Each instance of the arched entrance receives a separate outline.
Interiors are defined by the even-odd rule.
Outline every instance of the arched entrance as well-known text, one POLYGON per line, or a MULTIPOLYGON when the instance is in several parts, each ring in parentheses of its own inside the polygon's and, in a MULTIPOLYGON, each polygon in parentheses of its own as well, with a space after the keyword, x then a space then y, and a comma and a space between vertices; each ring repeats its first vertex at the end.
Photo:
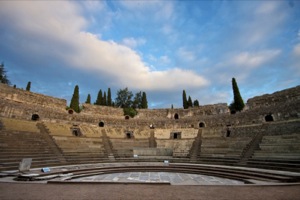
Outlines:
POLYGON ((179 119, 179 116, 176 112, 174 115, 174 119, 177 119, 175 120, 179 119))
POLYGON ((125 118, 125 120, 129 120, 130 116, 129 118, 129 115, 126 115, 125 118))
POLYGON ((204 122, 200 122, 199 125, 200 128, 204 128, 205 127, 205 123, 204 122))
POLYGON ((274 121, 273 116, 270 114, 269 114, 265 116, 265 121, 268 122, 274 121))
POLYGON ((226 137, 230 137, 231 133, 230 129, 227 129, 226 136, 226 137))
POLYGON ((35 121, 39 120, 39 115, 37 114, 33 114, 31 118, 31 120, 35 121))
POLYGON ((74 112, 74 110, 70 109, 68 111, 69 114, 73 114, 74 112))
POLYGON ((134 138, 133 132, 131 131, 127 131, 126 133, 125 131, 125 136, 127 139, 131 139, 134 138))
POLYGON ((104 127, 104 122, 102 121, 100 121, 98 125, 100 126, 98 127, 104 127))
POLYGON ((72 136, 73 135, 77 137, 80 137, 82 134, 79 128, 73 128, 72 132, 72 136))

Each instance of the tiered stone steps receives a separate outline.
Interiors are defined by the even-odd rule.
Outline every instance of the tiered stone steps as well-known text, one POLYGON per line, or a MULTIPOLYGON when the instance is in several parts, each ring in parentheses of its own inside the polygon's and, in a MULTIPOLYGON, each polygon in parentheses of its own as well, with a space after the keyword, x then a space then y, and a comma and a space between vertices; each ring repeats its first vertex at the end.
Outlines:
POLYGON ((18 170, 19 164, 23 158, 32 158, 32 167, 53 166, 61 164, 61 160, 57 157, 50 144, 46 142, 42 134, 38 133, 15 131, 8 131, 0 130, 0 145, 1 149, 0 154, 0 171, 5 170, 18 170))
POLYGON ((226 137, 228 138, 222 137, 215 137, 211 138, 202 138, 201 152, 199 156, 198 157, 198 162, 203 163, 225 164, 232 165, 237 163, 240 161, 242 153, 244 149, 251 140, 251 137, 226 137))
MULTIPOLYGON (((107 161, 107 155, 104 150, 101 136, 95 137, 86 137, 86 135, 91 136, 91 131, 87 134, 84 132, 83 133, 84 136, 79 137, 72 135, 71 125, 67 124, 57 123, 44 122, 40 122, 36 124, 40 131, 44 136, 43 141, 48 144, 51 144, 51 149, 53 154, 55 154, 57 159, 60 160, 60 164, 66 164, 89 163, 93 163, 107 161)), ((83 131, 92 130, 92 129, 85 129, 83 131)))
POLYGON ((255 150, 253 156, 247 161, 247 165, 250 166, 262 167, 266 168, 277 169, 297 171, 300 171, 300 133, 293 133, 295 134, 277 135, 267 135, 263 136, 262 141, 259 145, 259 149, 255 150))

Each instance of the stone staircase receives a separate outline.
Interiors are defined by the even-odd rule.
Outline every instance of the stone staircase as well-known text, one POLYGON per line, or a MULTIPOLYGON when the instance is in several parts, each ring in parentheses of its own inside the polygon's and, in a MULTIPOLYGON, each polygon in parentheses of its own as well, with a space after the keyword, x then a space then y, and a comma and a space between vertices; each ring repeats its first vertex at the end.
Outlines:
POLYGON ((44 139, 50 147, 51 149, 58 159, 59 160, 60 160, 62 164, 66 164, 66 159, 64 157, 62 152, 53 139, 50 135, 49 133, 49 129, 47 129, 45 125, 41 122, 40 123, 36 123, 38 124, 36 125, 42 135, 44 139))
POLYGON ((199 129, 197 136, 194 141, 192 147, 190 151, 190 162, 197 162, 198 158, 199 155, 201 150, 201 146, 202 140, 201 141, 202 133, 202 129, 199 129))
POLYGON ((149 144, 149 148, 156 148, 157 146, 156 140, 154 134, 155 134, 153 129, 151 129, 150 133, 149 144))
POLYGON ((238 164, 242 165, 246 165, 248 160, 251 158, 254 153, 255 150, 259 148, 259 144, 260 144, 264 135, 266 127, 264 126, 262 126, 261 131, 258 132, 248 144, 244 149, 241 155, 241 158, 238 164))
POLYGON ((114 154, 113 155, 113 150, 111 142, 110 142, 108 137, 104 130, 102 132, 102 139, 105 151, 107 152, 108 157, 109 161, 114 161, 116 160, 114 154))

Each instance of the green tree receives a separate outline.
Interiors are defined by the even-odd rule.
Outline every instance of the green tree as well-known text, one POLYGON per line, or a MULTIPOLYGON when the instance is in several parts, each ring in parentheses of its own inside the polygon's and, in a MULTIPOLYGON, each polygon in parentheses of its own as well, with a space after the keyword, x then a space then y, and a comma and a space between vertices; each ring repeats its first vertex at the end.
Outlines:
POLYGON ((229 108, 232 113, 234 112, 243 110, 243 109, 245 105, 243 100, 240 94, 238 86, 236 81, 235 78, 232 78, 232 84, 234 100, 233 103, 230 104, 229 108))
POLYGON ((137 112, 134 108, 130 107, 128 108, 123 108, 124 115, 127 115, 131 117, 132 119, 136 114, 137 116, 137 112))
POLYGON ((191 97, 189 95, 188 100, 188 108, 193 107, 193 103, 191 97))
POLYGON ((106 92, 104 92, 102 101, 102 105, 106 106, 107 105, 107 101, 106 92))
POLYGON ((97 96, 96 102, 93 104, 98 105, 102 105, 102 98, 103 100, 102 94, 102 90, 100 89, 97 96))
POLYGON ((142 96, 141 108, 146 109, 148 108, 148 104, 147 97, 145 91, 144 93, 143 91, 142 96))
POLYGON ((173 103, 171 106, 171 109, 174 109, 173 103))
POLYGON ((77 84, 74 89, 74 91, 70 104, 70 108, 74 110, 74 111, 78 113, 80 112, 79 103, 79 88, 77 84))
POLYGON ((0 66, 0 82, 4 84, 10 85, 10 80, 9 82, 8 78, 6 74, 6 71, 4 65, 4 63, 1 63, 0 66))
POLYGON ((132 106, 132 99, 133 95, 131 91, 129 91, 127 87, 126 88, 118 90, 117 92, 117 96, 115 100, 115 105, 118 107, 124 108, 128 108, 132 106))
POLYGON ((196 100, 194 100, 194 107, 199 107, 199 102, 196 98, 196 100))
POLYGON ((188 103, 186 93, 184 89, 183 92, 182 96, 183 100, 183 108, 186 109, 188 108, 188 103))
POLYGON ((90 94, 88 94, 87 99, 85 103, 90 104, 91 104, 91 98, 90 94))
POLYGON ((108 88, 107 97, 107 106, 112 106, 112 99, 111 94, 111 90, 112 89, 108 88))
POLYGON ((31 87, 31 83, 30 80, 27 84, 26 89, 26 91, 30 91, 31 87))
POLYGON ((142 100, 142 92, 141 91, 137 93, 136 93, 134 97, 134 99, 132 103, 132 108, 136 109, 137 108, 141 108, 142 104, 141 106, 142 100))

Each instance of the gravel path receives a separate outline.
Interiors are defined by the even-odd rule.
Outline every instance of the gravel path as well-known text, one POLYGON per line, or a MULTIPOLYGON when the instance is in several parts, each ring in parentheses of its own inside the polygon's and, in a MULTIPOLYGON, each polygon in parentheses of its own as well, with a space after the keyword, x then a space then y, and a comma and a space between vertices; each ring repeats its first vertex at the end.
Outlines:
POLYGON ((47 200, 70 199, 74 200, 76 199, 85 200, 102 199, 106 200, 113 199, 128 199, 132 200, 137 199, 162 199, 166 200, 171 199, 187 199, 220 200, 300 200, 300 185, 288 186, 188 186, 154 185, 124 184, 48 184, 26 183, 0 183, 0 199, 3 200, 47 200))

